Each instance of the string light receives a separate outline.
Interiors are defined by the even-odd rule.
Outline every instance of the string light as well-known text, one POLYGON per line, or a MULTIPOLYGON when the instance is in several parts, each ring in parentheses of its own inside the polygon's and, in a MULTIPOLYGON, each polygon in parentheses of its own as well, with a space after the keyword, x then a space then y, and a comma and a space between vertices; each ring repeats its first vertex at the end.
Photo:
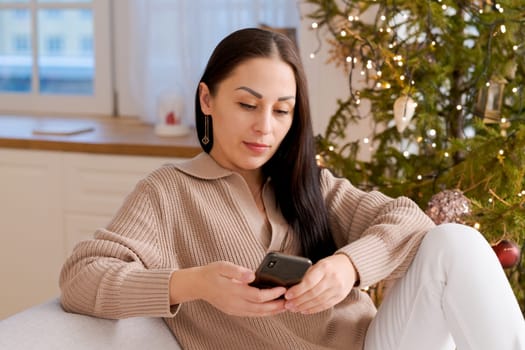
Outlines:
POLYGON ((481 227, 481 225, 477 222, 476 222, 473 227, 477 230, 479 230, 481 227))

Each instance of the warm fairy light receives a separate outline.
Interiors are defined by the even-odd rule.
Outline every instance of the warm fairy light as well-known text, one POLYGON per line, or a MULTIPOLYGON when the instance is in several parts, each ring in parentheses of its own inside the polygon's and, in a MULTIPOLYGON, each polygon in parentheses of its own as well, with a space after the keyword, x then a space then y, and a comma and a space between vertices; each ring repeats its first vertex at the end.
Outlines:
POLYGON ((492 197, 488 199, 489 204, 490 203, 493 203, 493 198, 492 197))
POLYGON ((385 15, 381 15, 380 17, 381 21, 385 21, 386 20, 386 16, 385 15))
POLYGON ((368 144, 369 143, 369 139, 370 138, 366 137, 363 139, 363 143, 368 144))
POLYGON ((505 12, 504 11, 503 9, 499 3, 497 3, 493 6, 501 13, 505 12))
POLYGON ((421 143, 423 141, 423 137, 422 136, 418 136, 416 140, 417 140, 418 143, 421 143))
POLYGON ((363 70, 361 70, 360 73, 361 76, 364 76, 365 75, 365 71, 363 70))
POLYGON ((311 58, 309 59, 314 59, 315 57, 315 53, 310 53, 309 57, 311 58))
POLYGON ((516 51, 518 50, 519 46, 517 45, 513 45, 513 50, 516 51))
POLYGON ((359 105, 361 101, 358 97, 355 102, 356 105, 359 105))
POLYGON ((331 144, 328 148, 329 151, 333 151, 334 150, 334 146, 332 145, 331 144))
POLYGON ((408 151, 404 151, 403 154, 403 155, 405 158, 409 158, 409 154, 410 155, 408 151))
POLYGON ((401 75, 400 78, 401 81, 404 81, 405 80, 405 76, 403 75, 401 75))
POLYGON ((346 58, 346 62, 349 63, 352 61, 352 57, 351 56, 347 56, 346 58))
POLYGON ((346 37, 347 34, 345 30, 341 30, 340 34, 342 37, 346 37))
POLYGON ((376 75, 377 74, 380 78, 382 75, 382 71, 377 71, 376 75))
POLYGON ((434 138, 436 136, 437 132, 435 129, 431 129, 427 131, 427 135, 432 138, 434 138))
POLYGON ((504 155, 504 150, 500 149, 498 152, 499 155, 504 155))
POLYGON ((422 175, 417 175, 417 180, 420 180, 418 181, 422 180, 423 176, 422 178, 422 175))
POLYGON ((376 88, 381 88, 382 85, 381 82, 377 82, 376 84, 376 88))
POLYGON ((317 22, 313 22, 311 25, 312 30, 313 29, 317 29, 318 27, 318 23, 317 22))
POLYGON ((442 7, 443 10, 446 10, 447 9, 447 5, 443 4, 442 7))
POLYGON ((476 222, 474 225, 474 228, 477 230, 479 230, 481 226, 480 224, 476 222))
POLYGON ((447 152, 445 152, 444 155, 445 158, 448 158, 449 157, 449 153, 447 152))
POLYGON ((415 85, 415 81, 413 79, 411 82, 411 85, 415 85))
POLYGON ((506 27, 503 23, 500 27, 501 34, 502 33, 506 33, 506 27))
POLYGON ((504 117, 503 116, 500 120, 501 123, 506 123, 507 121, 508 120, 504 117))
POLYGON ((434 141, 431 145, 432 148, 436 148, 437 146, 437 145, 434 141))
POLYGON ((486 84, 486 87, 490 87, 491 83, 490 85, 490 82, 486 82, 485 86, 486 84))
POLYGON ((390 89, 391 88, 391 84, 387 82, 386 84, 385 82, 385 87, 386 89, 390 89))
POLYGON ((372 61, 370 60, 368 60, 366 66, 367 69, 371 69, 373 68, 372 61))
POLYGON ((512 92, 515 93, 519 92, 518 91, 518 89, 519 88, 516 87, 512 88, 512 92))
POLYGON ((436 42, 434 40, 431 42, 431 46, 436 46, 436 42))

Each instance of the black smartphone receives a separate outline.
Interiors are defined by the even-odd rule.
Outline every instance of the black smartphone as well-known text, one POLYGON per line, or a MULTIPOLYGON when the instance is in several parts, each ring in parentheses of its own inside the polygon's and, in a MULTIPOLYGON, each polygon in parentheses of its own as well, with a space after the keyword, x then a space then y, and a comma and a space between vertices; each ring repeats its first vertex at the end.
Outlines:
POLYGON ((290 287, 300 282, 308 269, 313 263, 307 258, 285 254, 277 252, 270 252, 265 257, 256 271, 256 278, 250 285, 261 289, 279 286, 290 287))

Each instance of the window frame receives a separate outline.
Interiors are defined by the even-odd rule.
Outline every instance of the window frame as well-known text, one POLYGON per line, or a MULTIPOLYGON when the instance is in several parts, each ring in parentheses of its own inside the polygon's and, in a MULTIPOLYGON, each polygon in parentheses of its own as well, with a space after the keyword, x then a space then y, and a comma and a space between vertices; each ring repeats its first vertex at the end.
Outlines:
POLYGON ((75 115, 111 115, 113 111, 113 78, 111 40, 112 35, 111 28, 111 0, 92 0, 91 3, 41 2, 30 0, 26 3, 0 3, 0 10, 9 9, 29 9, 32 14, 31 20, 32 34, 31 38, 32 58, 33 62, 38 62, 38 37, 36 29, 37 25, 37 14, 39 9, 83 9, 88 8, 93 11, 93 38, 94 60, 93 95, 55 94, 42 94, 38 92, 38 66, 33 63, 32 78, 32 91, 22 93, 0 92, 0 113, 5 114, 10 113, 14 114, 75 115))

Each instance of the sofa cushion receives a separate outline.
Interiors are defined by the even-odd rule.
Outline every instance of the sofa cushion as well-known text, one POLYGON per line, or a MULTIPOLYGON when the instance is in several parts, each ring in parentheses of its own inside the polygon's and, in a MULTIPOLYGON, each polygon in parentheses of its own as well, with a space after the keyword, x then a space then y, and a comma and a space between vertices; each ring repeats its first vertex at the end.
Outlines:
POLYGON ((51 349, 55 350, 68 349, 173 349, 180 349, 175 338, 169 330, 163 320, 159 318, 145 318, 141 317, 118 320, 110 320, 75 314, 65 312, 61 307, 58 298, 26 310, 0 321, 0 349, 6 350, 17 349, 31 350, 36 349, 51 349))

